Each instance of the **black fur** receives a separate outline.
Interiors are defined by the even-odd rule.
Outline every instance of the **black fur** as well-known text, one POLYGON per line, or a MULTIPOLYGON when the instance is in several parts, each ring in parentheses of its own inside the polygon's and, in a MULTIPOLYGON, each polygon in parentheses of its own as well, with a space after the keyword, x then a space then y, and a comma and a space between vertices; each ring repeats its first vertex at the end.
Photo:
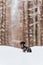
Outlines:
POLYGON ((25 51, 29 52, 32 52, 31 48, 30 48, 26 46, 25 47, 25 42, 23 40, 20 44, 22 49, 23 49, 24 53, 25 51))

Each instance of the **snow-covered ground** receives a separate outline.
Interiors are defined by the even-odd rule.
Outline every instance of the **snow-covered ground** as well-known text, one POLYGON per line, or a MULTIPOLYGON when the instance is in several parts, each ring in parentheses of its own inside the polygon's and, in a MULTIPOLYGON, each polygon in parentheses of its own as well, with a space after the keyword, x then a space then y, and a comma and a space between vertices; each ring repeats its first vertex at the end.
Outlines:
POLYGON ((37 46, 33 47, 32 48, 32 53, 23 53, 22 50, 17 48, 5 46, 0 46, 0 65, 43 65, 43 47, 35 47, 37 46))

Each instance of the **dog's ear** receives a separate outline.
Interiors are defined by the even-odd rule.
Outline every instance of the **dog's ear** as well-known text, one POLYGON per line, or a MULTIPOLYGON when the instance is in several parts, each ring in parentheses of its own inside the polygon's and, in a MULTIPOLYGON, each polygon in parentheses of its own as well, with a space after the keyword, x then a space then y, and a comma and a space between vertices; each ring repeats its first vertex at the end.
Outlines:
POLYGON ((20 43, 21 48, 24 49, 25 47, 25 43, 26 42, 22 41, 20 43))
POLYGON ((20 45, 24 45, 25 43, 26 42, 22 41, 21 40, 20 45))

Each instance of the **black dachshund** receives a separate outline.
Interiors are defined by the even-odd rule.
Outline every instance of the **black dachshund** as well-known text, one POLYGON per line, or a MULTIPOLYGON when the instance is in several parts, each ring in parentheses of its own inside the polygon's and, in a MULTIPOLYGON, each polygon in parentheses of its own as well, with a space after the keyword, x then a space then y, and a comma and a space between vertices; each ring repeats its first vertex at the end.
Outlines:
POLYGON ((25 42, 24 41, 20 42, 21 47, 25 53, 26 50, 28 52, 32 52, 31 48, 30 48, 26 46, 25 47, 25 42))

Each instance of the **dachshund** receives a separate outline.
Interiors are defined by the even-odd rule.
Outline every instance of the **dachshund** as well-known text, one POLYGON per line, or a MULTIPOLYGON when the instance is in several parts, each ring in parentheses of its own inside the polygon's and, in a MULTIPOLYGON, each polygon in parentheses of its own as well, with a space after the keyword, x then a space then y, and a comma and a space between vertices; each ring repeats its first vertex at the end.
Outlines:
POLYGON ((25 47, 25 42, 24 41, 20 42, 21 48, 22 50, 23 48, 23 52, 27 52, 25 51, 29 52, 32 52, 31 48, 27 47, 26 45, 25 47))

